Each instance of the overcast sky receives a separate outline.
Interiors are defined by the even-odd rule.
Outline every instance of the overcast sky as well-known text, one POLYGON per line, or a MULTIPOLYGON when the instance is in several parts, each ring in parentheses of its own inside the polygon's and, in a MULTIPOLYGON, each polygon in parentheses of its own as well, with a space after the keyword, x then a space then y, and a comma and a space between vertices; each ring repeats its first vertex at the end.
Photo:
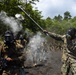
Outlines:
POLYGON ((59 14, 63 16, 64 14, 64 12, 69 11, 72 17, 76 16, 76 0, 39 0, 40 1, 35 4, 37 5, 34 5, 34 7, 38 7, 38 10, 41 11, 42 11, 42 16, 44 16, 44 18, 47 18, 48 16, 52 18, 55 16, 57 16, 59 14))

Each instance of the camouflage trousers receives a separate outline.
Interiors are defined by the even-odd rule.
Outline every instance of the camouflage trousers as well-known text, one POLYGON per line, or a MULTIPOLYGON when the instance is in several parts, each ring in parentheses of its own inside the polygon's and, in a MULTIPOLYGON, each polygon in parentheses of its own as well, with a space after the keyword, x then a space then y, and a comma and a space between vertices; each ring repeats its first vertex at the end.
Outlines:
POLYGON ((5 70, 4 69, 2 75, 25 75, 25 73, 23 69, 12 69, 12 67, 9 71, 9 69, 5 70))
POLYGON ((66 60, 61 61, 63 62, 61 70, 62 75, 76 75, 76 59, 75 59, 72 57, 70 57, 66 56, 65 58, 66 60))

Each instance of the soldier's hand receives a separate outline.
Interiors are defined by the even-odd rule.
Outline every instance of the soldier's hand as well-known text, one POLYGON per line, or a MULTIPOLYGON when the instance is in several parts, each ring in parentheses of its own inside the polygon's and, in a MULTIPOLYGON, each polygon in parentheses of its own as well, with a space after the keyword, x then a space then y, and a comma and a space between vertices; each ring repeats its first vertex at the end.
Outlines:
POLYGON ((5 59, 8 61, 12 61, 13 59, 9 57, 5 59))
POLYGON ((47 36, 49 32, 47 30, 43 30, 43 31, 47 36))
POLYGON ((47 30, 43 30, 44 33, 48 33, 48 31, 47 30))

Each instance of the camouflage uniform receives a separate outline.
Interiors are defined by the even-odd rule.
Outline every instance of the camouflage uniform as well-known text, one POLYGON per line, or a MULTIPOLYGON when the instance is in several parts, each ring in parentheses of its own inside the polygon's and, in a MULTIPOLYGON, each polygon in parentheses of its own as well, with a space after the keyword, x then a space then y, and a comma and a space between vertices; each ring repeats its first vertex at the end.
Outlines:
POLYGON ((66 39, 66 35, 59 35, 54 33, 48 32, 49 36, 55 39, 56 40, 63 41, 64 45, 62 59, 62 63, 61 74, 64 75, 70 75, 69 73, 71 73, 71 75, 72 75, 76 75, 76 48, 74 44, 75 39, 73 40, 68 40, 66 39))
POLYGON ((22 44, 19 43, 21 42, 17 42, 21 40, 17 40, 17 41, 13 43, 13 44, 8 47, 7 45, 3 44, 0 45, 0 53, 2 58, 6 58, 9 57, 13 59, 13 60, 7 63, 7 67, 3 70, 2 69, 3 73, 2 74, 0 73, 2 75, 9 75, 7 74, 12 75, 16 75, 14 74, 19 75, 21 74, 17 74, 15 73, 20 73, 21 68, 23 68, 24 64, 24 62, 25 58, 24 60, 25 57, 23 53, 23 49, 24 51, 22 44))

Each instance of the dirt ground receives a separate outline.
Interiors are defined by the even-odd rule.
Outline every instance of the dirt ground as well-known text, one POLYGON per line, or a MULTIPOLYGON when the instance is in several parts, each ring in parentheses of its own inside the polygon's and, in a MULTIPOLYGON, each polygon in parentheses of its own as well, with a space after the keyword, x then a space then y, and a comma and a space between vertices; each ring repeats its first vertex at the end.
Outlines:
POLYGON ((27 63, 25 69, 26 75, 61 75, 61 70, 62 62, 61 61, 62 51, 58 49, 59 50, 55 50, 56 48, 52 45, 54 44, 50 44, 50 53, 51 57, 49 58, 44 62, 35 66, 29 66, 31 65, 27 66, 27 63), (52 48, 52 49, 51 50, 51 48, 52 48))
POLYGON ((60 75, 61 67, 61 51, 56 51, 58 52, 52 51, 52 55, 55 57, 51 57, 50 60, 48 60, 42 64, 40 64, 34 67, 30 66, 27 66, 25 69, 26 75, 60 75))

